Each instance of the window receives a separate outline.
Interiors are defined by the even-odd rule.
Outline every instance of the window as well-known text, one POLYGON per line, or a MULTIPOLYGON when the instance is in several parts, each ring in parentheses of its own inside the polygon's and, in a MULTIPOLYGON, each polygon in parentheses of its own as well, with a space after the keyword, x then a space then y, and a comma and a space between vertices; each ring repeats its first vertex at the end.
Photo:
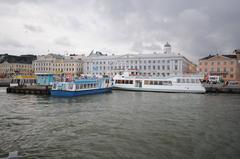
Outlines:
POLYGON ((218 65, 222 64, 220 63, 222 62, 217 62, 218 65))
POLYGON ((233 78, 235 76, 232 74, 230 74, 230 78, 233 78))
POLYGON ((235 70, 231 67, 230 70, 232 72, 235 70))
POLYGON ((178 70, 178 66, 176 64, 175 66, 175 70, 178 70))
POLYGON ((219 68, 217 68, 217 72, 220 72, 222 70, 219 68))
POLYGON ((224 72, 227 72, 227 70, 225 66, 224 68, 224 72))
POLYGON ((199 61, 199 65, 202 65, 201 61, 200 63, 199 61))
POLYGON ((205 65, 208 65, 208 62, 205 62, 205 65))

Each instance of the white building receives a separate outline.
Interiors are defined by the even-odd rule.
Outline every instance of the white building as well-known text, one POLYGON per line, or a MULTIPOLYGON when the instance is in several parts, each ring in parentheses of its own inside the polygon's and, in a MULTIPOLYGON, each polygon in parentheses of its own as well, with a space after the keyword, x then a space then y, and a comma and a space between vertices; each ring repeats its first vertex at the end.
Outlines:
POLYGON ((84 74, 99 75, 114 75, 118 73, 122 73, 125 70, 131 70, 132 74, 139 75, 145 75, 166 76, 180 74, 190 73, 190 64, 192 67, 192 62, 183 56, 182 55, 171 52, 171 46, 167 43, 164 47, 164 53, 142 54, 136 54, 114 55, 109 56, 100 52, 92 53, 84 59, 84 71, 83 69, 84 74))
POLYGON ((70 74, 76 76, 80 75, 83 71, 83 67, 82 56, 78 55, 80 56, 75 55, 65 56, 53 54, 49 54, 47 55, 42 55, 37 57, 37 60, 33 61, 33 67, 36 75, 37 74, 42 73, 61 74, 70 74))

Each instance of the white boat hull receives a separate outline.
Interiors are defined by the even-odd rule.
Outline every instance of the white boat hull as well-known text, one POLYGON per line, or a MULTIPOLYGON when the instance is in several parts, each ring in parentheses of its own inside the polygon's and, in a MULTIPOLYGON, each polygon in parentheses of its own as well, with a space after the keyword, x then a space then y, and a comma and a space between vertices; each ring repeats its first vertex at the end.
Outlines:
POLYGON ((190 89, 184 88, 186 89, 182 88, 176 89, 164 88, 158 89, 160 88, 144 88, 130 87, 126 87, 116 86, 117 85, 113 86, 113 89, 121 90, 134 91, 152 92, 160 92, 175 93, 198 93, 202 94, 206 92, 206 90, 202 88, 196 89, 190 89))

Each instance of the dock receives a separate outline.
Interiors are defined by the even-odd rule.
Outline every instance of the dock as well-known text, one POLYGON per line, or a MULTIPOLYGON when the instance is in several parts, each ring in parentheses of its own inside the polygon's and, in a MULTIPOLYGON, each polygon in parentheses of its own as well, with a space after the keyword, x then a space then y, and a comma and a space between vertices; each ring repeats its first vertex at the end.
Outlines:
POLYGON ((222 84, 203 84, 203 85, 205 88, 207 93, 233 93, 240 94, 240 87, 239 85, 235 86, 231 86, 222 84))
POLYGON ((30 94, 45 95, 50 95, 51 87, 47 86, 40 86, 34 85, 36 86, 21 86, 9 87, 6 89, 7 93, 13 93, 26 94, 30 94))

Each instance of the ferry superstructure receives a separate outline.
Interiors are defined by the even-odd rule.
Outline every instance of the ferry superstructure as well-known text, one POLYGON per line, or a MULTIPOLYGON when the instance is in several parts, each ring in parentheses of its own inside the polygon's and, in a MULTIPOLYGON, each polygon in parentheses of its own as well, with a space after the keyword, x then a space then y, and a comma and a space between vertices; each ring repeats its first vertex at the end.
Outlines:
POLYGON ((129 72, 126 72, 122 75, 115 75, 113 79, 113 88, 118 89, 126 90, 139 91, 161 92, 165 92, 184 93, 205 93, 206 91, 204 87, 202 85, 200 81, 201 77, 196 75, 182 75, 178 76, 160 77, 151 77, 129 76, 129 72))
POLYGON ((111 92, 112 90, 112 86, 110 80, 110 78, 91 78, 87 79, 83 79, 75 80, 71 82, 54 82, 52 86, 51 94, 52 96, 63 97, 69 97, 80 96, 84 95, 95 94, 111 92))

